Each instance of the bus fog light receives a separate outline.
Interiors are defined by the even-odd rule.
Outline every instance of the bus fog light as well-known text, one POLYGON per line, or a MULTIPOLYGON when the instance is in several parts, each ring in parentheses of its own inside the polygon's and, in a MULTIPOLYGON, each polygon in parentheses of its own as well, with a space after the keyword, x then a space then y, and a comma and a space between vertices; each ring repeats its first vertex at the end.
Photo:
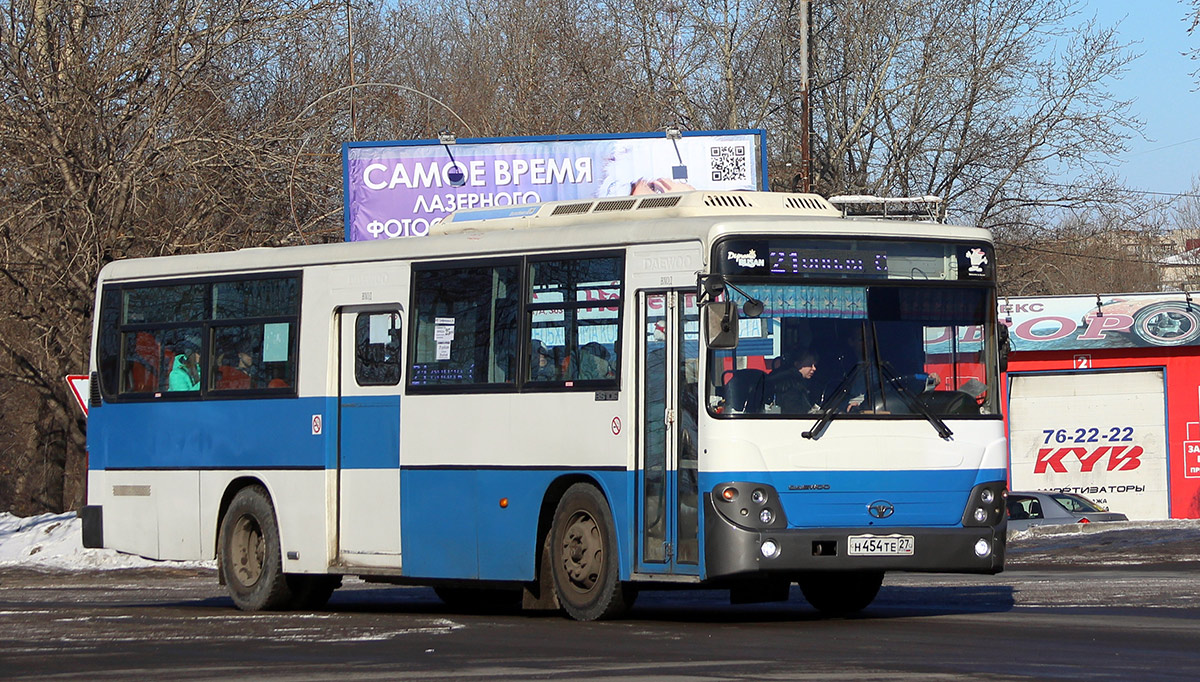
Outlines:
POLYGON ((774 519, 774 515, 772 510, 768 508, 765 508, 760 511, 759 517, 760 521, 764 524, 768 524, 772 523, 774 519))
POLYGON ((988 556, 991 552, 991 544, 985 539, 979 539, 974 546, 974 550, 977 556, 982 558, 988 556))
POLYGON ((766 558, 773 558, 779 555, 780 549, 776 542, 773 540, 768 539, 763 541, 760 548, 762 555, 766 558))
POLYGON ((984 508, 980 507, 975 509, 973 515, 974 520, 981 523, 985 522, 987 518, 987 512, 984 508))

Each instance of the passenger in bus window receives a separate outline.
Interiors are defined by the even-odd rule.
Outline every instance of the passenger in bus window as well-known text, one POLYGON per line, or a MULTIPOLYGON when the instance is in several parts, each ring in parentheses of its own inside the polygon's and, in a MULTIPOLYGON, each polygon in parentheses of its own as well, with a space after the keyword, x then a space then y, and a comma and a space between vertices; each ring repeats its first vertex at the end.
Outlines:
POLYGON ((553 381, 557 379, 556 367, 550 352, 541 341, 534 341, 535 348, 533 360, 531 364, 531 381, 553 381))
POLYGON ((168 377, 168 391, 199 391, 200 361, 199 344, 192 341, 187 341, 179 345, 178 351, 174 358, 173 365, 168 377))
POLYGON ((579 374, 579 379, 600 379, 613 378, 615 373, 607 356, 607 351, 599 342, 590 342, 582 346, 579 363, 580 367, 579 374))
POLYGON ((255 364, 252 353, 245 349, 234 352, 222 354, 218 360, 217 375, 214 387, 219 390, 230 390, 247 389, 261 386, 263 382, 261 374, 255 364))
POLYGON ((817 358, 812 352, 803 351, 788 358, 768 376, 768 391, 774 395, 774 401, 782 414, 805 414, 816 410, 817 406, 811 395, 812 379, 817 369, 817 358))

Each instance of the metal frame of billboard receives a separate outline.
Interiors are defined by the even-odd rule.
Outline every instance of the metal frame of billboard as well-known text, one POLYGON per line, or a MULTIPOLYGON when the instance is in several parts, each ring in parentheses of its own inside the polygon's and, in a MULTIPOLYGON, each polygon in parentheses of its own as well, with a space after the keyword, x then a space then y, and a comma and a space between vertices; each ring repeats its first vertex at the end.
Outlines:
MULTIPOLYGON (((606 164, 605 173, 618 174, 632 163, 643 163, 647 158, 646 153, 620 155, 619 144, 634 146, 649 140, 666 140, 673 146, 655 150, 656 171, 640 178, 658 187, 687 174, 688 165, 679 148, 704 144, 704 137, 717 144, 721 138, 749 138, 758 147, 757 186, 753 183, 754 148, 739 157, 717 161, 744 162, 746 178, 739 187, 714 186, 715 180, 688 183, 703 189, 768 189, 765 129, 739 130, 646 132, 642 133, 446 139, 342 143, 345 241, 359 241, 379 238, 423 235, 434 224, 459 207, 515 204, 586 197, 563 189, 571 184, 547 182, 548 176, 571 179, 576 188, 590 188, 588 198, 620 195, 607 190, 629 186, 638 179, 633 173, 623 180, 597 180, 596 166, 606 164), (611 143, 603 160, 588 155, 585 169, 579 157, 556 166, 550 154, 560 142, 562 150, 578 150, 590 143, 611 143), (384 189, 384 183, 397 201, 412 201, 414 210, 385 216, 378 214, 387 202, 378 198, 371 202, 357 199, 353 194, 384 189), (522 161, 518 155, 509 160, 492 151, 482 160, 470 156, 471 148, 517 149, 521 144, 540 149, 541 154, 531 154, 522 161), (462 186, 454 186, 444 174, 451 164, 463 172, 462 186), (352 164, 373 161, 361 174, 362 183, 352 185, 352 164), (380 164, 382 160, 396 161, 401 159, 414 161, 415 170, 380 164), (535 182, 557 196, 545 197, 528 183, 535 182), (356 229, 356 214, 360 222, 368 217, 371 229, 356 229), (504 173, 510 183, 486 182, 489 171, 498 181, 504 173), (541 161, 540 170, 530 171, 530 160, 541 161), (574 173, 587 174, 587 182, 580 182, 574 173), (506 194, 495 190, 512 185, 514 189, 506 194), (400 150, 396 157, 387 157, 388 150, 400 150), (424 157, 415 157, 423 148, 430 152, 424 157), (492 189, 491 195, 476 190, 492 189), (371 177, 381 186, 371 186, 371 177), (507 203, 489 203, 507 199, 507 203)), ((708 151, 717 159, 715 151, 726 147, 715 145, 708 151)), ((710 174, 714 160, 706 157, 710 174)))

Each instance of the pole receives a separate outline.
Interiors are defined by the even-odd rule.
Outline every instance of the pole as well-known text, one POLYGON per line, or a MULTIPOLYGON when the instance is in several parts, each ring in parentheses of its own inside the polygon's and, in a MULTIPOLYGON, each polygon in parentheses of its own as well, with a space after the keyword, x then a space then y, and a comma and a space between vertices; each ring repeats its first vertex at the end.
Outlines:
POLYGON ((350 120, 352 132, 352 139, 357 140, 356 113, 354 60, 355 61, 351 8, 351 0, 346 0, 346 18, 348 38, 348 55, 349 77, 350 94, 349 109, 350 120))
POLYGON ((800 0, 800 54, 801 68, 800 75, 801 123, 800 148, 801 155, 800 180, 801 191, 807 193, 812 191, 811 128, 811 101, 809 68, 810 64, 809 48, 811 0, 800 0))

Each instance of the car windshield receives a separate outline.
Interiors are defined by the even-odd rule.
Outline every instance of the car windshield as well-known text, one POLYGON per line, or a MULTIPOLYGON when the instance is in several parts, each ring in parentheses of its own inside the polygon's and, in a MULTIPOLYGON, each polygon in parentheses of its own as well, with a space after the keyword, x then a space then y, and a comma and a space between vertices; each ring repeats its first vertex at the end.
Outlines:
MULTIPOLYGON (((992 315, 987 289, 977 287, 868 285, 738 285, 739 289, 765 305, 760 317, 740 319, 738 348, 713 351, 709 355, 708 409, 715 415, 756 415, 806 419, 814 416, 892 415, 960 417, 998 414, 995 391, 989 390, 995 379, 992 315)), ((746 300, 744 294, 730 290, 730 296, 740 307, 746 300)))
POLYGON ((1103 512, 1107 510, 1101 506, 1085 497, 1078 495, 1066 493, 1056 493, 1050 495, 1054 500, 1070 512, 1103 512))

